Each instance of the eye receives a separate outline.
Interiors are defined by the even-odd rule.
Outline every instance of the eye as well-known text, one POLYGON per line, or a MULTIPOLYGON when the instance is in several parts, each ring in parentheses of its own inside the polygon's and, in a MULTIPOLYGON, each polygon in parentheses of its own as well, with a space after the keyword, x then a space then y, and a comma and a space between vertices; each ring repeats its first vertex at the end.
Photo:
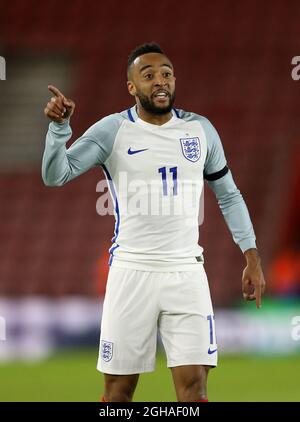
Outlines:
POLYGON ((143 76, 147 79, 151 79, 152 78, 152 74, 149 73, 143 76))
POLYGON ((172 73, 170 72, 166 72, 162 75, 166 78, 168 78, 172 76, 172 73))

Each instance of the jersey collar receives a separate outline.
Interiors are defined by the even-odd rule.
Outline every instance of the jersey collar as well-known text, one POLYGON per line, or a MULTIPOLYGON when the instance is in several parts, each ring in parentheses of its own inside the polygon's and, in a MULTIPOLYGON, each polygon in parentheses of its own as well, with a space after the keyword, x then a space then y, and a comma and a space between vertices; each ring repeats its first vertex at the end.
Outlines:
MULTIPOLYGON (((147 124, 147 125, 156 126, 149 123, 145 122, 141 119, 139 117, 137 113, 136 105, 135 105, 127 110, 128 116, 130 121, 135 122, 138 120, 143 122, 147 124)), ((165 125, 174 120, 174 118, 180 118, 178 111, 174 108, 172 110, 172 114, 173 116, 165 125)), ((162 126, 164 126, 163 124, 162 126)))

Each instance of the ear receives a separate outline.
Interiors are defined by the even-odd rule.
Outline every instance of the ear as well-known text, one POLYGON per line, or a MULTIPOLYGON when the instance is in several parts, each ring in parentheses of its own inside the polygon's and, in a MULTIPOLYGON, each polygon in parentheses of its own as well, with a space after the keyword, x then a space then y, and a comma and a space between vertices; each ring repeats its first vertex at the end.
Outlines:
POLYGON ((136 88, 133 82, 131 81, 127 81, 127 85, 128 91, 130 94, 130 95, 135 96, 136 94, 136 88))

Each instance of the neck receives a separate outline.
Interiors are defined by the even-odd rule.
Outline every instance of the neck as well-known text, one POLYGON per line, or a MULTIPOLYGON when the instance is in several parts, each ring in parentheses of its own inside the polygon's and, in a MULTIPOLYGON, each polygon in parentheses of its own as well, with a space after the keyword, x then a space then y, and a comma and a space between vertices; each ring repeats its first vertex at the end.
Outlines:
POLYGON ((167 113, 162 115, 157 115, 150 113, 146 111, 138 104, 137 105, 137 113, 139 117, 139 118, 148 123, 154 124, 157 125, 162 125, 168 122, 172 117, 172 112, 167 113))

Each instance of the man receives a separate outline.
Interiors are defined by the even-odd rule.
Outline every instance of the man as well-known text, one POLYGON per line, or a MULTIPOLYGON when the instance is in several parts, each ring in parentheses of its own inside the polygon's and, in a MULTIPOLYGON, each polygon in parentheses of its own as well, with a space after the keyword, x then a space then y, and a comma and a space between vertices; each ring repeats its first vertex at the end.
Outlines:
POLYGON ((67 151, 65 145, 71 136, 69 121, 76 105, 53 86, 48 87, 54 95, 45 108, 45 114, 52 120, 47 135, 42 170, 43 180, 47 186, 61 186, 94 166, 102 166, 108 181, 115 207, 116 224, 113 244, 110 250, 110 269, 103 309, 98 369, 105 374, 105 390, 103 401, 131 402, 140 373, 154 370, 155 362, 157 329, 159 329, 172 373, 178 401, 208 401, 206 384, 209 368, 217 366, 217 350, 213 312, 208 284, 203 265, 203 250, 198 244, 198 215, 199 201, 204 177, 215 193, 220 207, 234 239, 244 254, 247 264, 242 277, 243 299, 255 301, 259 308, 265 284, 252 225, 246 206, 227 166, 221 142, 215 129, 207 119, 196 114, 173 108, 175 97, 175 79, 173 65, 158 44, 145 44, 133 50, 128 61, 128 91, 135 99, 136 105, 125 111, 107 116, 93 125, 67 151), (158 211, 139 212, 128 204, 136 201, 137 208, 149 198, 158 204, 158 211), (184 196, 188 190, 196 193, 196 207, 184 196), (141 184, 137 193, 129 186, 137 181, 141 184), (183 204, 186 208, 178 213, 173 210, 183 204), (127 177, 128 189, 122 186, 127 177))

